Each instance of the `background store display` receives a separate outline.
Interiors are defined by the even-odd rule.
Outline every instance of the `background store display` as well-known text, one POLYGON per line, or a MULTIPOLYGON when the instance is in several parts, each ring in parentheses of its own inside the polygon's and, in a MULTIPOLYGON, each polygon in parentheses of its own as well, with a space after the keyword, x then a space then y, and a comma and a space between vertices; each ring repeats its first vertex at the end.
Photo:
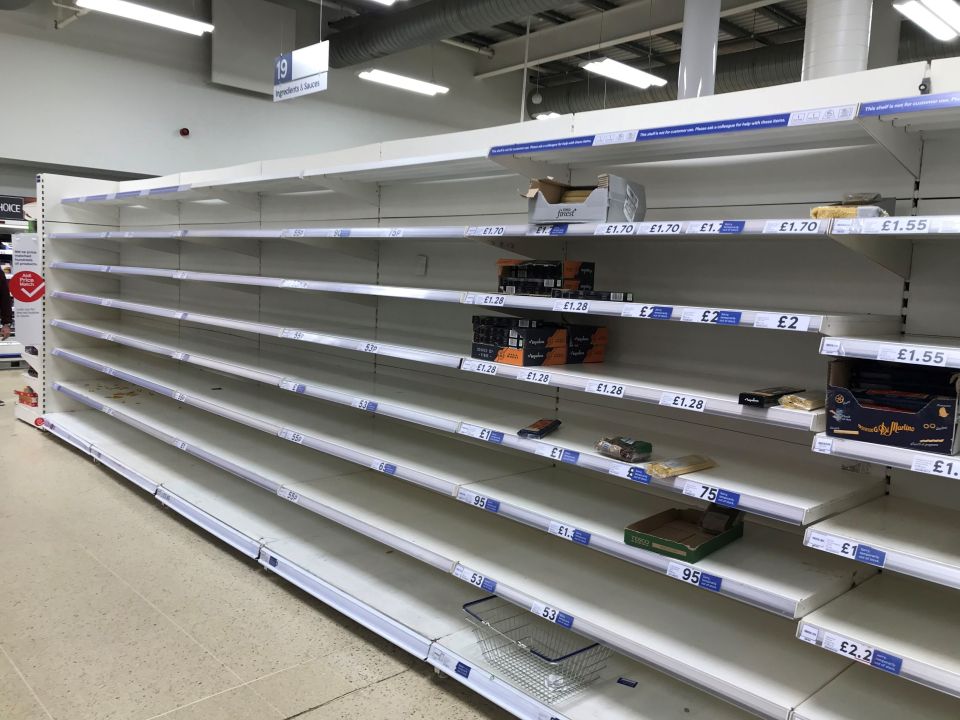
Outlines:
POLYGON ((829 366, 827 401, 827 434, 842 438, 925 451, 949 454, 957 451, 957 413, 958 375, 953 369, 844 358, 832 361, 829 366))
POLYGON ((627 525, 624 532, 624 542, 629 545, 648 550, 687 562, 694 563, 743 536, 744 529, 743 514, 733 509, 712 504, 705 510, 673 508, 627 525))
POLYGON ((534 224, 609 222, 633 222, 642 220, 645 216, 646 202, 644 186, 613 174, 601 174, 594 186, 572 186, 549 179, 533 179, 523 196, 528 198, 528 219, 534 224))

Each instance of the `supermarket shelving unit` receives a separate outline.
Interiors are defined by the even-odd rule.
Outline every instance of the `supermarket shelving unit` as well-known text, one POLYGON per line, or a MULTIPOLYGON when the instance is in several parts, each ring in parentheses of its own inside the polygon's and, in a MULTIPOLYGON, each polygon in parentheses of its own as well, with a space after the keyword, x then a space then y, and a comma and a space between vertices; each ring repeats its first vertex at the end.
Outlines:
POLYGON ((818 720, 890 716, 901 696, 925 718, 957 717, 960 664, 950 609, 960 580, 960 485, 932 459, 825 437, 825 412, 743 408, 739 392, 780 383, 822 388, 826 361, 820 353, 959 366, 960 344, 948 318, 960 305, 953 284, 960 206, 950 158, 960 154, 958 61, 935 61, 750 92, 625 109, 123 183, 42 175, 39 190, 46 282, 46 339, 39 359, 41 424, 224 542, 522 718, 763 718, 818 720), (483 656, 461 606, 491 593, 615 650, 600 678, 581 694, 546 705, 483 656), (531 369, 470 358, 471 315, 494 313, 604 323, 611 334, 607 363, 531 369), (647 187, 648 218, 636 223, 531 227, 517 189, 532 175, 585 181, 606 170, 636 178, 647 187), (701 507, 712 498, 746 513, 746 536, 693 566, 623 543, 625 525, 670 507, 701 507), (632 291, 637 301, 576 303, 495 293, 495 259, 502 257, 594 259, 599 288, 632 291), (700 452, 717 467, 667 480, 594 451, 596 439, 618 433, 653 441, 655 459, 700 452), (897 216, 876 221, 808 221, 809 207, 867 187, 897 199, 897 216), (515 430, 541 417, 559 417, 563 426, 543 441, 519 438, 515 430), (935 94, 909 97, 927 75, 935 94))

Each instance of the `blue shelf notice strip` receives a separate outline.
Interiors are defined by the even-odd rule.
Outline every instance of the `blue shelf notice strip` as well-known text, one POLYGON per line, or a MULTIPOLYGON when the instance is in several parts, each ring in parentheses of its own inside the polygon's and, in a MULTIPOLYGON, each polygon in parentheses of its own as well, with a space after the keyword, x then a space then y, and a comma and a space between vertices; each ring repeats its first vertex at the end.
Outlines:
POLYGON ((650 484, 651 480, 650 476, 643 468, 633 467, 628 470, 628 478, 633 481, 645 484, 650 484))
POLYGON ((715 592, 720 592, 722 585, 722 578, 701 572, 698 584, 699 587, 715 592))
POLYGON ((567 629, 572 629, 574 622, 574 618, 566 613, 559 612, 555 621, 555 623, 567 629))
POLYGON ((728 507, 735 508, 739 506, 741 495, 738 493, 726 490, 720 489, 717 494, 716 501, 715 499, 716 504, 728 507))
POLYGON ((465 678, 469 678, 471 670, 470 666, 458 661, 455 670, 456 674, 460 675, 465 678))
POLYGON ((885 563, 886 553, 868 546, 860 544, 857 547, 855 554, 855 560, 874 565, 879 567, 883 567, 885 563))
MULTIPOLYGON (((772 128, 785 127, 789 124, 790 112, 777 114, 739 118, 710 122, 679 125, 637 130, 634 142, 640 142, 663 139, 768 129, 772 128)), ((565 150, 593 146, 597 135, 573 137, 492 147, 489 153, 490 157, 565 150)))
POLYGON ((960 93, 950 92, 877 101, 861 103, 858 116, 863 117, 879 116, 886 114, 926 111, 956 107, 960 106, 960 93))
POLYGON ((877 668, 896 675, 900 675, 903 660, 896 656, 883 652, 879 650, 875 650, 870 663, 872 667, 877 668))
POLYGON ((573 533, 571 540, 575 543, 585 545, 589 545, 592 536, 591 533, 576 529, 573 533))

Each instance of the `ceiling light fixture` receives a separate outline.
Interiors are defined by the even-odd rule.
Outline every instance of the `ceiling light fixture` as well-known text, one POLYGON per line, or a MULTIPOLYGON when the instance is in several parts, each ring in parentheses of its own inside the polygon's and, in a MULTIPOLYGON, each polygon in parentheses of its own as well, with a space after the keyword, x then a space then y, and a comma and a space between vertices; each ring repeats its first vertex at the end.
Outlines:
POLYGON ((652 74, 606 57, 604 60, 587 62, 582 66, 584 70, 627 84, 645 89, 651 86, 664 86, 668 81, 652 74))
POLYGON ((561 117, 560 113, 550 111, 552 112, 547 112, 536 114, 535 117, 536 120, 545 120, 554 118, 561 117))
POLYGON ((123 0, 76 0, 76 5, 81 8, 113 15, 195 35, 200 37, 206 32, 213 32, 213 25, 123 0))
POLYGON ((359 73, 359 77, 366 80, 421 94, 432 96, 449 92, 449 88, 447 87, 376 69, 371 69, 359 73))
POLYGON ((371 1, 382 5, 389 6, 393 5, 398 0, 373 0, 371 1))
POLYGON ((957 37, 960 30, 960 9, 953 0, 923 0, 922 4, 920 0, 907 0, 903 2, 895 2, 893 6, 896 10, 912 21, 938 40, 949 41, 957 37))

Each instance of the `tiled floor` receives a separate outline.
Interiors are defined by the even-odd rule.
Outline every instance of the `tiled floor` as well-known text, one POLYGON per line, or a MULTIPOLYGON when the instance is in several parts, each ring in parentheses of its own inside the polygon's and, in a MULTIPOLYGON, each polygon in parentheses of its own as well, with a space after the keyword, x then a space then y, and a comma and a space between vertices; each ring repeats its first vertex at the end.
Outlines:
POLYGON ((440 720, 507 719, 508 715, 452 680, 437 680, 431 668, 263 570, 257 564, 162 510, 131 485, 66 446, 12 418, 11 389, 24 383, 19 371, 3 371, 0 380, 0 468, 0 720, 275 720, 294 717, 300 720, 431 718, 440 720))

